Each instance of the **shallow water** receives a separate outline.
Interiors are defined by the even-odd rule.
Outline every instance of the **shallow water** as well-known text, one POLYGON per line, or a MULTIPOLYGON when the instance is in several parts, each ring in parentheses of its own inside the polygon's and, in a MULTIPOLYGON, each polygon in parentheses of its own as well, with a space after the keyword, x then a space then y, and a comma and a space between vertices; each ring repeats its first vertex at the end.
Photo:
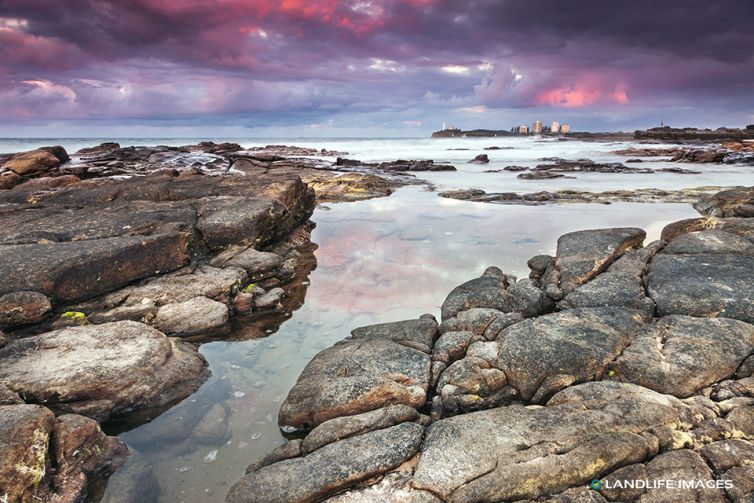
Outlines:
POLYGON ((442 199, 417 187, 403 188, 390 198, 330 205, 331 210, 317 209, 313 218, 317 223, 312 239, 320 245, 316 253, 318 266, 311 275, 305 303, 272 337, 256 340, 207 343, 200 348, 212 367, 213 377, 191 398, 147 424, 120 436, 141 454, 133 457, 133 466, 122 470, 111 480, 111 490, 117 490, 117 479, 148 470, 159 480, 159 502, 221 502, 230 485, 242 475, 245 467, 283 441, 276 424, 278 407, 303 367, 319 351, 348 335, 357 326, 416 317, 427 311, 439 317, 439 307, 451 288, 479 274, 489 265, 498 265, 505 271, 521 276, 527 275, 526 260, 537 253, 553 253, 557 237, 564 232, 591 227, 639 225, 649 231, 650 239, 657 238, 664 223, 696 215, 688 205, 622 203, 605 206, 578 204, 539 207, 494 205, 442 199), (192 415, 197 419, 218 401, 228 406, 230 436, 210 445, 202 444, 191 438, 164 441, 164 433, 180 416, 192 415))
MULTIPOLYGON (((316 269, 311 273, 305 302, 277 332, 268 338, 244 340, 242 322, 231 340, 205 343, 199 348, 209 361, 213 375, 198 392, 148 423, 120 435, 134 451, 127 465, 110 480, 105 501, 222 502, 229 486, 242 475, 246 466, 283 441, 276 424, 278 407, 304 366, 316 353, 348 335, 357 326, 416 317, 428 311, 439 317, 439 307, 451 288, 478 275, 491 264, 520 277, 528 274, 526 259, 540 253, 553 253, 558 235, 574 230, 614 226, 639 226, 648 231, 648 240, 656 239, 665 223, 698 215, 689 205, 624 203, 527 206, 485 204, 441 198, 419 186, 402 188, 390 197, 353 203, 328 204, 315 210, 312 240, 319 245, 316 269), (205 420, 203 436, 194 427, 210 409, 218 419, 205 420)), ((701 175, 656 174, 642 175, 606 174, 576 174, 577 178, 540 181, 515 179, 515 173, 483 173, 510 164, 535 165, 540 157, 590 158, 596 161, 625 161, 609 152, 631 144, 486 138, 482 139, 323 140, 235 140, 247 147, 280 143, 347 151, 349 157, 372 162, 400 158, 428 158, 457 165, 459 172, 418 174, 442 188, 478 187, 488 191, 528 191, 560 189, 599 190, 648 187, 677 188, 710 185, 754 185, 753 168, 737 166, 680 165, 704 171, 701 175), (487 153, 492 161, 486 165, 465 164, 478 153, 487 153), (494 145, 514 148, 486 152, 482 148, 494 145)), ((95 144, 100 140, 56 140, 14 141, 0 140, 0 151, 19 151, 41 145, 62 144, 70 151, 95 144)), ((117 139, 122 144, 193 144, 199 139, 117 139)), ((657 161, 633 165, 639 167, 680 166, 657 161)))

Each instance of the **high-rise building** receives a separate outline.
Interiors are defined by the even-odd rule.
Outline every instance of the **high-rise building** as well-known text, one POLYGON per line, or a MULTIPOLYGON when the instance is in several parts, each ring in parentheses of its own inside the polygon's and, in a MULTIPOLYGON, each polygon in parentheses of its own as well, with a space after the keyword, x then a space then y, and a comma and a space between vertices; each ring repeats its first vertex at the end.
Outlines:
POLYGON ((563 124, 560 128, 560 133, 564 134, 568 134, 570 131, 570 125, 566 124, 563 124))
POLYGON ((543 125, 541 121, 538 120, 533 123, 532 132, 536 134, 542 133, 543 129, 543 125))
POLYGON ((518 133, 523 134, 528 134, 529 130, 529 127, 526 125, 522 125, 518 127, 518 133))
POLYGON ((551 124, 550 131, 551 129, 551 133, 559 133, 560 131, 560 125, 557 121, 553 121, 551 124))

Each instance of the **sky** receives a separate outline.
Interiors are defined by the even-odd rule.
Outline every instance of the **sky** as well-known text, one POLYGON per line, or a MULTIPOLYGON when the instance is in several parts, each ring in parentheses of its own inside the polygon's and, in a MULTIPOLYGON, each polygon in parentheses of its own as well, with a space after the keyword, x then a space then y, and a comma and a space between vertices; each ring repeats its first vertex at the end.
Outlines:
POLYGON ((0 0, 0 137, 84 137, 88 136, 243 137, 425 136, 446 123, 465 129, 482 128, 505 129, 537 120, 570 123, 573 130, 606 131, 631 130, 659 125, 712 127, 754 124, 754 2, 748 0, 516 1, 468 0, 0 0))

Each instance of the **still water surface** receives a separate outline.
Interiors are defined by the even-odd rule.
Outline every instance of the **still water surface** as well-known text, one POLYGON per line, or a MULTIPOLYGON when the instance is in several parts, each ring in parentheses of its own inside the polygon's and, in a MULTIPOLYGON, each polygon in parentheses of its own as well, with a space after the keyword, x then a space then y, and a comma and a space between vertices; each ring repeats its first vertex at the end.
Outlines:
MULTIPOLYGON (((689 205, 623 203, 592 205, 507 206, 443 199, 419 186, 402 188, 390 197, 361 202, 332 204, 317 208, 312 218, 317 225, 311 239, 319 245, 304 304, 271 337, 246 340, 242 321, 228 340, 205 343, 199 348, 211 365, 212 377, 193 395, 150 422, 119 435, 133 450, 129 461, 109 482, 105 502, 166 502, 207 503, 222 502, 230 485, 242 475, 246 466, 283 441, 276 424, 278 407, 303 367, 319 351, 347 336, 353 327, 416 317, 427 311, 439 317, 440 304, 453 287, 479 274, 491 264, 520 277, 527 275, 526 260, 536 254, 554 252, 557 236, 573 230, 614 226, 637 226, 646 229, 650 239, 656 239, 665 223, 697 215, 689 205)), ((346 151, 349 157, 369 161, 393 160, 398 158, 427 159, 456 164, 459 172, 418 174, 442 189, 478 187, 487 191, 604 190, 651 187, 668 189, 709 185, 754 185, 753 168, 740 166, 685 165, 704 172, 697 175, 658 174, 578 174, 573 178, 538 181, 517 179, 514 172, 484 173, 511 164, 534 166, 541 157, 587 158, 608 163, 627 159, 610 153, 632 144, 489 138, 485 139, 315 140, 296 139, 234 140, 247 147, 281 143, 346 151), (487 153, 492 161, 487 166, 465 163, 479 153, 487 153), (500 150, 483 150, 492 145, 504 147, 500 150)), ((105 141, 92 139, 54 139, 50 140, 0 140, 0 152, 19 151, 43 145, 63 144, 70 152, 105 141)), ((114 139, 124 145, 186 145, 201 139, 114 139)), ((632 166, 659 168, 678 166, 658 159, 632 166)))

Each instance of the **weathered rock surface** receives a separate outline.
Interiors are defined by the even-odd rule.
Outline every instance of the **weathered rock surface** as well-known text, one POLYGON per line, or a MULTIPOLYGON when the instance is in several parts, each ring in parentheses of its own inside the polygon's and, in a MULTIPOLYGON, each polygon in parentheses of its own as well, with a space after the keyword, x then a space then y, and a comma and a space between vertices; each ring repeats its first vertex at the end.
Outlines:
POLYGON ((532 499, 586 483, 600 474, 629 463, 641 461, 657 453, 659 449, 672 443, 672 432, 691 427, 694 418, 693 409, 677 400, 637 386, 612 382, 584 383, 553 396, 546 408, 530 409, 519 406, 509 406, 457 416, 436 422, 428 429, 413 482, 415 488, 430 491, 449 502, 494 502, 507 500, 532 499))
POLYGON ((754 187, 741 187, 724 191, 704 197, 694 204, 694 208, 703 215, 709 215, 715 217, 754 217, 754 187))
POLYGON ((705 317, 726 317, 754 323, 754 270, 751 266, 753 258, 748 255, 709 253, 689 254, 675 254, 660 252, 652 261, 646 278, 648 294, 656 303, 658 315, 682 314, 705 317))
POLYGON ((442 305, 442 320, 446 320, 460 312, 474 308, 491 308, 506 313, 516 312, 526 316, 534 316, 549 308, 549 301, 542 291, 525 282, 512 284, 499 268, 491 267, 485 271, 481 277, 469 281, 453 289, 442 305))
POLYGON ((442 305, 442 322, 437 328, 431 318, 355 329, 352 338, 321 353, 307 367, 281 409, 280 418, 295 417, 292 427, 311 431, 300 441, 290 441, 250 468, 250 474, 232 490, 228 501, 277 501, 269 488, 286 480, 297 480, 281 497, 296 501, 416 503, 527 501, 562 503, 606 502, 749 501, 754 494, 754 334, 752 306, 754 224, 751 219, 706 217, 670 224, 663 232, 663 239, 641 247, 645 234, 639 229, 600 229, 562 235, 556 256, 540 255, 529 260, 530 278, 520 281, 496 268, 454 289, 442 305), (361 467, 350 469, 353 454, 335 451, 347 442, 408 425, 428 425, 418 456, 400 466, 376 468, 368 480, 361 467), (619 489, 607 484, 597 490, 586 487, 595 478, 607 482, 634 480, 703 480, 714 484, 672 490, 655 487, 619 489), (407 400, 384 382, 386 377, 417 388, 416 400, 407 400), (309 459, 316 459, 321 482, 300 488, 299 480, 308 481, 309 459))
POLYGON ((37 292, 21 291, 16 291, 0 296, 0 327, 9 327, 21 325, 32 324, 41 321, 51 309, 51 305, 49 299, 44 295, 37 292))
POLYGON ((642 312, 609 307, 605 308, 583 308, 545 315, 532 319, 525 320, 506 329, 498 337, 500 350, 496 367, 504 371, 510 385, 516 389, 525 400, 541 403, 558 391, 573 384, 602 378, 608 364, 618 356, 631 342, 636 334, 643 326, 645 319, 642 312))
POLYGON ((736 320, 697 318, 679 315, 667 316, 644 328, 635 338, 631 344, 610 366, 616 378, 644 386, 659 392, 683 398, 691 396, 713 383, 732 377, 741 364, 754 350, 754 326, 736 320))
POLYGON ((246 475, 231 488, 225 500, 229 503, 304 503, 311 502, 373 476, 378 475, 398 466, 415 455, 419 450, 424 428, 416 423, 404 423, 399 425, 353 437, 325 446, 304 457, 294 458, 263 467, 246 475), (336 464, 332 460, 342 460, 336 464))
POLYGON ((220 327, 227 323, 229 316, 228 307, 224 304, 202 296, 198 296, 190 300, 165 305, 159 308, 153 325, 159 330, 168 335, 184 337, 201 334, 220 327))
POLYGON ((68 154, 61 146, 41 148, 27 152, 16 154, 0 166, 0 169, 11 171, 21 176, 30 176, 45 172, 57 167, 62 163, 69 159, 68 154))
POLYGON ((100 420, 142 408, 159 407, 192 393, 208 374, 204 358, 191 346, 171 338, 146 325, 130 321, 68 328, 14 341, 0 351, 0 381, 29 400, 44 404, 59 413, 77 413, 100 420))
POLYGON ((380 339, 391 340, 400 344, 425 352, 431 352, 438 335, 438 326, 434 316, 426 314, 415 320, 410 320, 373 325, 354 329, 351 333, 352 338, 356 340, 365 339, 380 339))
POLYGON ((123 461, 127 453, 126 445, 115 438, 106 436, 94 420, 75 415, 63 415, 56 419, 52 412, 39 405, 0 405, 0 443, 3 447, 0 451, 0 497, 7 502, 44 501, 80 502, 86 499, 88 485, 100 478, 110 475, 123 461))
POLYGON ((603 271, 613 262, 628 250, 641 246, 647 234, 642 229, 634 228, 612 228, 604 229, 572 232, 561 236, 558 240, 555 265, 560 272, 560 288, 566 295, 603 271))
POLYGON ((426 353, 388 339, 370 337, 343 341, 317 354, 303 371, 281 407, 278 420, 281 427, 303 430, 309 430, 330 419, 346 415, 352 415, 370 411, 390 405, 402 404, 417 408, 424 405, 430 380, 430 356, 426 353))
MULTIPOLYGON (((454 199, 500 204, 509 204, 534 206, 538 205, 568 203, 586 203, 609 204, 613 202, 635 202, 650 203, 657 202, 696 203, 700 197, 709 195, 724 187, 698 187, 696 188, 673 189, 667 190, 652 188, 622 189, 597 192, 570 190, 544 191, 527 193, 507 192, 486 192, 481 189, 460 189, 440 192, 438 196, 454 199)), ((538 179, 559 178, 566 176, 560 173, 539 172, 523 173, 520 178, 538 179)))
POLYGON ((393 405, 380 409, 351 416, 345 416, 329 420, 316 427, 306 436, 301 445, 301 452, 306 455, 324 446, 340 440, 373 431, 390 427, 401 423, 418 420, 419 414, 414 408, 404 405, 393 405))

